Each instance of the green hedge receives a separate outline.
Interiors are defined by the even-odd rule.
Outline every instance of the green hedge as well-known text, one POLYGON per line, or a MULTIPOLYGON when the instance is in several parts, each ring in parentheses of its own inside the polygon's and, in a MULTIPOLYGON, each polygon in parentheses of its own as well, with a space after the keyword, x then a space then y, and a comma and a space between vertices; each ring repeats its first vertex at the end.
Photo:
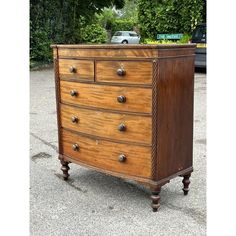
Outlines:
POLYGON ((111 22, 111 32, 112 36, 116 31, 132 31, 135 26, 136 23, 131 19, 132 20, 126 19, 116 19, 115 21, 111 22))
POLYGON ((142 0, 138 0, 138 16, 140 28, 141 33, 142 37, 156 39, 156 33, 191 33, 198 23, 205 21, 205 8, 206 0, 165 0, 156 1, 142 0))
POLYGON ((92 25, 88 25, 82 29, 81 30, 81 38, 82 42, 87 43, 106 43, 107 41, 107 33, 105 29, 98 24, 90 24, 92 25))
POLYGON ((50 48, 50 44, 67 44, 90 43, 99 43, 106 42, 106 32, 100 27, 94 26, 95 18, 95 13, 99 13, 104 7, 115 6, 119 9, 124 6, 124 0, 102 0, 104 1, 97 0, 87 1, 79 0, 73 1, 75 0, 30 0, 30 58, 32 66, 35 62, 48 62, 52 60, 52 49, 50 48))

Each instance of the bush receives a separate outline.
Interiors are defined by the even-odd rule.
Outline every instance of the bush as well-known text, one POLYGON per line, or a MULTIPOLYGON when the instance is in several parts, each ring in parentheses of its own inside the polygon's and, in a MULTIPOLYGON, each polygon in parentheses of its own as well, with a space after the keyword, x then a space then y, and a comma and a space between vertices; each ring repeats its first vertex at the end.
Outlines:
POLYGON ((111 22, 111 32, 112 36, 116 31, 132 31, 136 23, 137 22, 135 22, 131 19, 116 19, 115 21, 111 22))
POLYGON ((50 62, 52 59, 52 52, 50 47, 51 43, 51 40, 49 40, 48 35, 48 33, 42 29, 36 29, 36 30, 31 32, 30 43, 30 59, 34 61, 41 61, 50 62))
POLYGON ((138 15, 140 28, 142 37, 146 37, 150 38, 155 39, 157 33, 191 33, 198 23, 204 21, 205 9, 204 7, 206 3, 205 0, 174 0, 156 1, 142 0, 138 0, 138 15))
POLYGON ((103 43, 107 42, 107 34, 105 29, 98 24, 90 24, 92 25, 88 25, 82 29, 81 30, 81 38, 84 43, 103 43))
POLYGON ((191 35, 189 34, 184 34, 182 38, 177 42, 182 43, 188 43, 191 38, 191 35))

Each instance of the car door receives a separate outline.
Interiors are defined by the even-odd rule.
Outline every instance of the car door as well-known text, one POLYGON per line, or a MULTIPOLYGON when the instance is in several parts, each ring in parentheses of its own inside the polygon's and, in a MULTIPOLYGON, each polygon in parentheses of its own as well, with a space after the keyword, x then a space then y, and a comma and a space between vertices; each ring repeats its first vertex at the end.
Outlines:
POLYGON ((135 44, 139 43, 138 42, 138 35, 135 33, 129 33, 130 41, 130 43, 135 44))

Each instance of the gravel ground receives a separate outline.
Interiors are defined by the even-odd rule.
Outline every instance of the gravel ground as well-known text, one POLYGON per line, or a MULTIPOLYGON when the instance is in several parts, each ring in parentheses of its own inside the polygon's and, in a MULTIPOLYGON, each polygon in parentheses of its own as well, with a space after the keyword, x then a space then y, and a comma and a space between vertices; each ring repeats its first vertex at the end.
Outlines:
POLYGON ((147 236, 151 235, 166 236, 172 235, 177 236, 194 235, 198 236, 206 235, 206 75, 202 73, 195 73, 195 97, 194 120, 194 171, 191 177, 190 191, 188 196, 184 196, 182 190, 182 178, 176 178, 161 188, 161 206, 158 213, 152 213, 150 205, 149 190, 134 182, 124 180, 81 167, 70 163, 70 180, 66 182, 62 180, 60 166, 57 156, 57 133, 54 79, 53 68, 44 70, 30 72, 30 115, 31 119, 30 128, 31 132, 30 157, 30 231, 32 236, 43 236, 47 235, 64 236, 83 235, 94 236, 120 236, 147 236))

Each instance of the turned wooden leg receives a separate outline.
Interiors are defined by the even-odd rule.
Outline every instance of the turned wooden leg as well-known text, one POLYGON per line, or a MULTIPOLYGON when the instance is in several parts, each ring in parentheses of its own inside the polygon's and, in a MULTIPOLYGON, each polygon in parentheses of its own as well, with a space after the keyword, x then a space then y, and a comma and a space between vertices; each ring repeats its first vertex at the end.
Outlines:
POLYGON ((67 162, 62 159, 60 159, 61 165, 62 165, 61 169, 63 173, 63 176, 64 180, 68 180, 69 175, 68 170, 69 172, 70 167, 68 166, 69 162, 67 162))
POLYGON ((153 190, 152 191, 151 200, 152 198, 152 206, 153 212, 157 212, 160 206, 159 200, 160 202, 160 196, 159 196, 161 189, 161 187, 159 187, 153 190))
POLYGON ((187 195, 188 194, 190 181, 189 179, 191 175, 192 174, 189 174, 181 176, 183 177, 183 182, 182 180, 183 185, 183 189, 182 189, 184 193, 184 195, 187 195))

